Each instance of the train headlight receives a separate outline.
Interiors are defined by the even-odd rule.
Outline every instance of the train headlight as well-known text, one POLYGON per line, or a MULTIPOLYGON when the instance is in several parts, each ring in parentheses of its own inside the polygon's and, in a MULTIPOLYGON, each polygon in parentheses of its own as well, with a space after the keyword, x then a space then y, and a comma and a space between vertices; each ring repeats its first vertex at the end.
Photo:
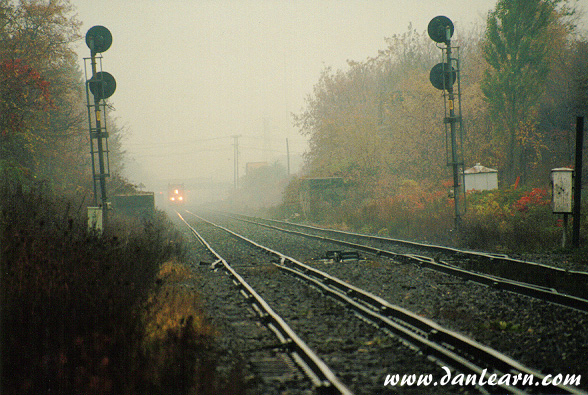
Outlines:
POLYGON ((179 196, 178 200, 182 201, 183 199, 183 197, 181 196, 179 196))
POLYGON ((171 197, 170 199, 171 201, 175 201, 175 197, 171 197))

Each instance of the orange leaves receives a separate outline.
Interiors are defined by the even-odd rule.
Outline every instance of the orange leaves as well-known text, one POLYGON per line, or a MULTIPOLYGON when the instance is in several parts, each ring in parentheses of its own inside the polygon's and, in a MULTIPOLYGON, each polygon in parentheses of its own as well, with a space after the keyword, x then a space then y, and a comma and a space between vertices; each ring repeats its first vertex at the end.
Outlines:
POLYGON ((468 206, 471 212, 481 217, 492 217, 504 220, 517 216, 522 218, 545 211, 545 207, 550 205, 550 196, 548 190, 541 188, 533 188, 532 190, 524 192, 525 191, 511 189, 507 190, 502 190, 475 192, 468 194, 468 206))
POLYGON ((14 60, 8 60, 0 63, 0 129, 3 136, 13 133, 23 132, 27 126, 27 120, 35 110, 46 110, 53 105, 51 98, 49 87, 49 82, 42 77, 39 72, 29 65, 18 59, 14 60))
POLYGON ((10 85, 6 87, 10 87, 12 91, 22 92, 25 99, 32 94, 31 89, 36 90, 39 97, 45 100, 46 104, 51 104, 49 88, 50 83, 42 77, 40 73, 35 69, 21 60, 17 59, 15 60, 7 60, 0 64, 0 69, 2 72, 2 82, 10 85))
POLYGON ((423 211, 439 204, 439 202, 443 201, 441 204, 447 203, 443 198, 445 191, 427 187, 412 180, 405 180, 396 195, 387 199, 388 203, 392 206, 396 205, 400 208, 412 214, 423 211))
POLYGON ((547 190, 539 188, 533 188, 530 192, 522 196, 520 199, 513 203, 513 207, 517 212, 525 213, 535 206, 546 206, 550 204, 549 196, 547 190))

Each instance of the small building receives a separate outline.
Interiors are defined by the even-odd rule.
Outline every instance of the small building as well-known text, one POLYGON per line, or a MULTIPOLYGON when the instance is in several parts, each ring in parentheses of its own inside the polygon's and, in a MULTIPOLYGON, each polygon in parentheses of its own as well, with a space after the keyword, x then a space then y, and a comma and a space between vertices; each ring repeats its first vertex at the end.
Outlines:
POLYGON ((154 199, 154 192, 140 192, 142 193, 127 195, 115 195, 111 197, 112 208, 116 212, 128 216, 138 217, 146 219, 152 218, 155 210, 154 199))
POLYGON ((246 174, 248 174, 253 171, 259 169, 259 168, 268 167, 268 162, 249 162, 247 163, 246 164, 246 174))
POLYGON ((480 191, 498 189, 498 181, 497 179, 498 171, 481 165, 480 163, 476 163, 476 165, 468 169, 464 170, 464 187, 466 192, 474 190, 480 191))
POLYGON ((321 178, 305 178, 301 180, 300 199, 301 207, 305 218, 317 220, 328 213, 331 208, 339 206, 344 197, 345 191, 345 185, 342 177, 325 177, 321 178))

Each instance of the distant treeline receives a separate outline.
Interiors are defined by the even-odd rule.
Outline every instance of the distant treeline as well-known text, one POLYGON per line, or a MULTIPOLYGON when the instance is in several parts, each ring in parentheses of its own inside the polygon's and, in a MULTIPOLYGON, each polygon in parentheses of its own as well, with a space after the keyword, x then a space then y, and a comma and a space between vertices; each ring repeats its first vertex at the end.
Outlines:
MULTIPOLYGON (((464 158, 466 167, 479 163, 499 170, 499 183, 506 188, 518 179, 521 185, 546 185, 551 168, 572 165, 574 124, 577 115, 587 114, 588 43, 576 26, 576 12, 566 1, 554 0, 500 0, 488 14, 485 26, 465 29, 457 23, 452 44, 459 47, 464 130, 464 158)), ((440 187, 443 180, 451 177, 446 165, 445 112, 442 93, 430 84, 429 75, 431 68, 441 61, 441 51, 429 37, 424 26, 417 29, 410 26, 406 33, 387 39, 388 46, 372 58, 359 62, 350 62, 346 70, 325 69, 307 100, 306 107, 296 117, 297 126, 310 141, 304 176, 316 177, 339 176, 356 185, 355 192, 358 200, 386 196, 397 192, 407 180, 440 187)))

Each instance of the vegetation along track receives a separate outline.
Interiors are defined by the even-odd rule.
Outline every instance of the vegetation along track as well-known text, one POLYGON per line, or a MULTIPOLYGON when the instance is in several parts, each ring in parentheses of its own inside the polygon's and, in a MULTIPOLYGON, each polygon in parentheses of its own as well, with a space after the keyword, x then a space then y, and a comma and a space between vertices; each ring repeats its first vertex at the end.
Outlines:
MULTIPOLYGON (((352 307, 354 313, 375 324, 386 332, 395 334, 402 337, 404 342, 417 346, 442 364, 457 367, 459 371, 481 373, 485 368, 487 372, 500 372, 505 373, 526 372, 540 378, 541 374, 524 367, 510 358, 439 326, 430 321, 399 307, 395 306, 376 296, 355 287, 351 287, 331 276, 314 269, 282 254, 266 249, 266 253, 272 254, 279 262, 275 266, 288 271, 298 271, 295 267, 301 268, 306 274, 298 274, 299 277, 315 277, 307 281, 313 281, 315 287, 352 307)), ((520 389, 510 387, 506 388, 489 387, 484 390, 517 393, 520 389)), ((574 392, 575 388, 559 388, 551 387, 549 393, 565 393, 574 392)), ((376 385, 382 389, 385 370, 379 373, 376 385)), ((415 364, 410 362, 403 364, 406 371, 407 366, 415 374, 415 364)), ((316 247, 303 246, 305 252, 313 251, 316 255, 316 247)), ((296 240, 289 243, 298 246, 298 254, 300 254, 300 243, 296 240)), ((399 367, 387 370, 388 373, 398 373, 399 367)), ((355 365, 364 376, 373 369, 364 371, 355 365)), ((536 386, 530 391, 541 392, 536 386)), ((287 288, 282 284, 279 289, 283 291, 287 288)), ((314 338, 319 332, 311 331, 314 338)), ((349 268, 358 265, 345 264, 349 268)), ((373 345, 374 341, 369 341, 365 344, 373 345)), ((349 340, 357 337, 348 335, 349 340)), ((463 390, 462 386, 453 390, 463 390)), ((378 363, 376 366, 389 366, 378 363)), ((371 373, 372 381, 375 373, 371 373)), ((436 375, 439 376, 439 368, 436 375)), ((355 372, 351 376, 359 374, 355 372)))
POLYGON ((297 234, 305 237, 329 240, 356 249, 400 260, 410 261, 435 270, 490 286, 537 298, 588 312, 588 273, 566 270, 532 262, 528 262, 497 255, 457 249, 383 237, 353 233, 279 221, 251 217, 241 215, 232 217, 285 232, 297 234), (291 229, 304 229, 304 232, 291 229), (419 255, 428 253, 429 256, 419 255))

